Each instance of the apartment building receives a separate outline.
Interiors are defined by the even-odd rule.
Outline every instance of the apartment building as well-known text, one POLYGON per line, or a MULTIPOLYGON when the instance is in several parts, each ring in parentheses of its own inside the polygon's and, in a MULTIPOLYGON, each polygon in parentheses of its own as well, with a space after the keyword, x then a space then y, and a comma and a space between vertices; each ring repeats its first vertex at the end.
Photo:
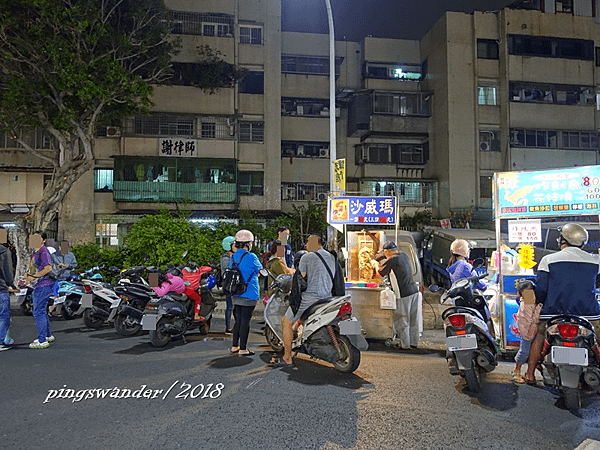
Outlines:
MULTIPOLYGON (((76 243, 97 240, 113 246, 139 217, 160 207, 192 209, 196 220, 235 219, 241 210, 250 210, 254 217, 267 219, 308 201, 325 201, 329 187, 329 115, 336 114, 337 158, 346 158, 347 191, 369 195, 397 195, 403 214, 427 208, 441 218, 452 210, 473 207, 483 220, 491 218, 491 176, 495 171, 540 169, 570 165, 597 164, 599 150, 597 85, 599 31, 594 1, 521 1, 502 11, 470 14, 447 12, 420 41, 366 37, 360 42, 336 41, 336 111, 329 111, 329 36, 281 31, 281 4, 279 0, 206 0, 199 2, 167 0, 183 50, 173 60, 174 84, 155 88, 152 115, 133 117, 98 132, 96 168, 78 181, 66 198, 57 225, 58 236, 76 243), (194 86, 202 56, 197 51, 205 44, 218 51, 226 61, 248 70, 244 80, 210 94, 194 86)), ((0 182, 4 188, 0 220, 6 222, 38 201, 50 167, 22 152, 7 135, 0 137, 0 182)), ((42 131, 30 135, 39 149, 53 144, 42 131)))

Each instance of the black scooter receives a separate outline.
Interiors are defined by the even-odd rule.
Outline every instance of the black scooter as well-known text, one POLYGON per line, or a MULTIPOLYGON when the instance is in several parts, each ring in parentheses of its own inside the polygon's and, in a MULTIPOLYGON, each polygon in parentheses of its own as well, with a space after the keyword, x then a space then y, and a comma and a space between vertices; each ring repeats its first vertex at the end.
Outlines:
POLYGON ((203 321, 194 321, 194 301, 183 294, 176 294, 171 292, 159 299, 152 299, 146 306, 142 320, 142 329, 149 331, 151 344, 155 347, 164 347, 173 337, 182 336, 188 331, 198 328, 201 334, 205 335, 209 332, 213 312, 216 304, 210 289, 215 285, 216 281, 211 271, 202 275, 199 290, 202 301, 199 315, 203 317, 203 321))

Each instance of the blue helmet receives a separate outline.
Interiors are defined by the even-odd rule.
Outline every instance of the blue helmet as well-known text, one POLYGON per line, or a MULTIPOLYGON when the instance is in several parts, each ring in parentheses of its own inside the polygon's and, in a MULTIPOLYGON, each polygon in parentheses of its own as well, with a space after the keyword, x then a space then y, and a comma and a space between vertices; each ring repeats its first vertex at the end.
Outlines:
POLYGON ((213 275, 209 275, 209 276, 202 280, 201 283, 201 288, 209 290, 216 286, 217 282, 216 277, 213 275))

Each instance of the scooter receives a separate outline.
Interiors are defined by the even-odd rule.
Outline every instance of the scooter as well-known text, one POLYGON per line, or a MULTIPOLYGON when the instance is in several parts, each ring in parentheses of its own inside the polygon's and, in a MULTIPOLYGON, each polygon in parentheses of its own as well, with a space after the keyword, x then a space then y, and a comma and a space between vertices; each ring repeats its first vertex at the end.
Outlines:
POLYGON ((184 336, 187 331, 198 328, 201 334, 205 335, 209 332, 213 312, 216 305, 211 289, 216 285, 216 277, 208 271, 202 275, 199 290, 202 301, 199 314, 204 319, 200 321, 194 321, 194 302, 184 294, 177 294, 170 292, 160 299, 152 299, 146 306, 142 319, 142 330, 148 330, 151 344, 155 347, 163 347, 168 344, 173 337, 184 336))
MULTIPOLYGON (((442 295, 439 303, 452 306, 443 312, 442 317, 445 329, 447 350, 446 355, 450 375, 459 375, 465 379, 469 390, 477 393, 482 389, 484 375, 494 370, 497 365, 497 348, 494 337, 490 333, 490 314, 484 296, 473 293, 473 285, 488 275, 487 273, 458 280, 453 283, 448 291, 442 295)), ((431 285, 430 290, 435 293, 441 289, 436 285, 431 285)))
POLYGON ((33 297, 32 297, 34 289, 32 285, 27 283, 27 281, 23 280, 18 281, 19 292, 15 294, 18 297, 20 297, 19 306, 23 314, 28 316, 32 316, 33 312, 33 297))
POLYGON ((66 320, 74 319, 76 317, 81 301, 82 296, 86 293, 83 283, 65 281, 58 281, 55 285, 55 295, 51 296, 50 299, 54 307, 52 313, 57 312, 66 320))
MULTIPOLYGON (((368 344, 361 332, 362 325, 359 320, 352 316, 351 295, 345 295, 340 297, 331 297, 323 298, 307 309, 301 318, 303 325, 302 332, 294 339, 292 349, 296 353, 301 352, 330 363, 339 371, 345 373, 352 373, 359 367, 361 356, 360 351, 368 349, 368 344)), ((273 284, 268 288, 274 291, 264 308, 265 330, 267 341, 274 351, 281 351, 283 338, 281 321, 289 306, 288 297, 291 291, 293 274, 283 274, 275 278, 267 269, 263 269, 259 272, 264 276, 270 276, 273 280, 273 284)))
POLYGON ((564 399, 566 408, 572 411, 581 407, 581 391, 597 391, 600 384, 600 353, 593 325, 585 318, 573 315, 557 315, 548 320, 544 346, 542 352, 544 363, 542 372, 545 385, 556 388, 564 399))

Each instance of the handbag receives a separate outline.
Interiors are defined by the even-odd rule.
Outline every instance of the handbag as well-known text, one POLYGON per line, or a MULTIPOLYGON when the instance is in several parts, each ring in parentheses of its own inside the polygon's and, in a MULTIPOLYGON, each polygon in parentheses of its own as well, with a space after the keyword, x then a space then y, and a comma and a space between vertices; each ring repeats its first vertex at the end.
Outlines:
POLYGON ((395 310, 396 308, 396 297, 394 293, 390 288, 386 286, 380 293, 379 298, 380 305, 380 309, 395 310))
POLYGON ((539 317, 543 304, 527 304, 522 301, 516 316, 518 329, 522 339, 527 340, 531 340, 536 336, 540 320, 539 317))

